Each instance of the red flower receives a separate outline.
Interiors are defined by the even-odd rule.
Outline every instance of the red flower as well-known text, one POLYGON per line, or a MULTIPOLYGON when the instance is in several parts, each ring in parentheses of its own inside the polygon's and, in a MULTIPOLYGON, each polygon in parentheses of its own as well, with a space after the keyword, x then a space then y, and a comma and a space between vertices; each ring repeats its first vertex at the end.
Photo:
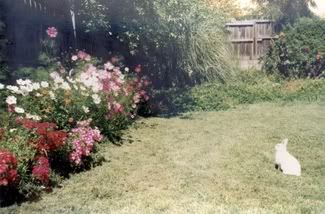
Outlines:
POLYGON ((25 128, 29 130, 34 131, 39 137, 35 140, 31 141, 31 145, 32 143, 36 149, 40 152, 53 151, 58 149, 63 145, 64 145, 66 137, 67 137, 67 133, 63 131, 55 131, 56 125, 57 124, 44 122, 43 123, 27 119, 23 119, 19 118, 16 120, 18 124, 20 124, 25 128))
POLYGON ((48 131, 46 138, 47 136, 47 141, 50 150, 55 150, 59 148, 64 145, 65 141, 67 137, 67 133, 63 131, 50 131, 49 133, 48 131))
POLYGON ((34 177, 42 183, 47 185, 49 182, 50 171, 50 167, 48 159, 45 157, 42 156, 37 158, 36 165, 33 167, 32 172, 32 176, 34 177))
POLYGON ((16 183, 17 177, 17 162, 16 158, 13 154, 8 151, 4 150, 0 150, 0 186, 5 186, 16 183))

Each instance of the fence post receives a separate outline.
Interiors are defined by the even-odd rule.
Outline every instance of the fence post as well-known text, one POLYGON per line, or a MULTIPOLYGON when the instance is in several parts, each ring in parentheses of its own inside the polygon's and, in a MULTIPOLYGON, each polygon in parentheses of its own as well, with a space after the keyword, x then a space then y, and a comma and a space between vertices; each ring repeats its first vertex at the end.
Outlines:
POLYGON ((76 8, 76 5, 74 0, 71 0, 69 1, 70 5, 70 14, 72 25, 73 34, 74 38, 73 43, 74 48, 77 48, 77 37, 76 20, 76 16, 75 12, 76 8))
POLYGON ((257 54, 258 40, 258 36, 257 27, 257 23, 255 20, 254 25, 254 45, 253 43, 254 49, 254 58, 252 59, 256 59, 258 52, 257 54))

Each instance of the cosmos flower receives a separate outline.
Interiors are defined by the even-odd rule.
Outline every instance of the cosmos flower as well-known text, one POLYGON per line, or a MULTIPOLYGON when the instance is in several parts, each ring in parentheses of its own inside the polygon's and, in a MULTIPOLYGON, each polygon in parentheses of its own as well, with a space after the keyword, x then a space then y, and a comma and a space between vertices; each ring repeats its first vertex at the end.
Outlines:
POLYGON ((46 31, 49 37, 52 38, 56 38, 58 34, 58 32, 56 28, 54 27, 49 27, 46 31))
POLYGON ((13 105, 17 104, 17 98, 13 96, 8 96, 6 100, 6 103, 9 105, 13 105))

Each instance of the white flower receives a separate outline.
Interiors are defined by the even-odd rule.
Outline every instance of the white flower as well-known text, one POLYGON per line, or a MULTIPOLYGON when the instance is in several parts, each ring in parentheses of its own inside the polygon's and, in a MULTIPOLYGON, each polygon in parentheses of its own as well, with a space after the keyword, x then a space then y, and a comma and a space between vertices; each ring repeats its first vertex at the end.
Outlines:
POLYGON ((81 95, 85 97, 91 96, 89 94, 89 93, 82 91, 81 90, 81 95))
POLYGON ((5 86, 4 85, 0 83, 0 90, 4 89, 5 86))
POLYGON ((59 84, 59 83, 63 83, 64 81, 64 80, 60 75, 60 74, 56 72, 52 72, 50 75, 51 78, 53 79, 54 83, 59 84))
POLYGON ((75 61, 78 60, 78 56, 77 55, 73 55, 71 59, 73 60, 71 61, 75 61))
POLYGON ((62 89, 67 90, 71 90, 71 88, 70 86, 67 82, 63 82, 61 86, 62 89))
POLYGON ((21 79, 17 79, 19 80, 16 80, 16 83, 19 85, 24 85, 25 83, 25 81, 21 79))
POLYGON ((37 97, 41 97, 42 95, 40 93, 36 93, 35 97, 36 96, 37 97))
POLYGON ((23 108, 17 107, 14 108, 14 109, 16 113, 21 114, 23 114, 25 112, 23 108))
POLYGON ((41 117, 36 115, 34 115, 27 113, 26 116, 27 119, 31 119, 37 121, 41 120, 41 117))
POLYGON ((85 106, 82 106, 83 111, 87 114, 88 113, 90 112, 89 108, 85 106))
POLYGON ((32 86, 33 90, 37 90, 40 89, 40 83, 33 83, 32 86))
POLYGON ((55 100, 55 93, 54 95, 53 91, 49 91, 50 98, 53 100, 55 100))
POLYGON ((18 130, 15 128, 11 129, 10 128, 9 132, 12 133, 18 130))
POLYGON ((21 86, 26 85, 32 84, 32 81, 28 79, 25 80, 19 79, 15 81, 17 82, 16 83, 21 86))
POLYGON ((20 86, 21 91, 20 92, 23 96, 27 96, 26 95, 34 90, 33 85, 29 84, 25 85, 20 86))
POLYGON ((8 105, 12 105, 17 104, 17 98, 13 96, 9 96, 6 98, 6 102, 8 105))
POLYGON ((9 85, 8 87, 7 85, 7 89, 14 93, 19 94, 20 92, 19 88, 17 86, 13 86, 9 85))
POLYGON ((100 104, 101 100, 98 94, 93 94, 92 97, 95 104, 100 104))
POLYGON ((92 89, 94 93, 98 93, 101 89, 102 91, 102 87, 103 88, 101 84, 97 84, 99 85, 93 85, 92 89))
POLYGON ((41 87, 45 88, 49 87, 49 83, 45 81, 42 81, 41 83, 41 87))
POLYGON ((25 82, 25 84, 32 84, 32 81, 28 79, 26 79, 25 82))
POLYGON ((125 72, 129 72, 129 68, 127 67, 125 67, 125 70, 124 68, 125 72))
POLYGON ((110 62, 106 62, 108 63, 104 64, 104 68, 108 70, 113 70, 114 69, 114 65, 110 62))

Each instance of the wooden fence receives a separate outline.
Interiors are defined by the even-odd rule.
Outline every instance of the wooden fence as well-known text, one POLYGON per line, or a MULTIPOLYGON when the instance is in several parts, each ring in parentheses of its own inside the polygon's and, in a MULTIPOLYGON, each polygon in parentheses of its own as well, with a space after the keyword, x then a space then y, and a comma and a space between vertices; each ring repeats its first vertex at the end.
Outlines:
MULTIPOLYGON (((253 66, 258 65, 258 59, 265 54, 266 50, 270 46, 271 42, 274 37, 274 25, 273 21, 269 20, 250 20, 248 21, 239 21, 231 23, 227 23, 226 27, 229 32, 229 38, 232 44, 233 49, 234 53, 239 59, 240 63, 245 62, 247 65, 247 61, 251 61, 253 66)), ((244 65, 243 67, 248 67, 244 65)))
POLYGON ((47 27, 54 26, 58 28, 60 35, 57 39, 61 50, 64 51, 66 47, 71 46, 73 38, 70 19, 69 15, 70 15, 67 4, 68 0, 0 0, 0 4, 2 4, 5 9, 3 15, 6 26, 6 37, 8 41, 7 50, 8 48, 8 62, 10 66, 14 68, 22 66, 37 66, 39 53, 42 49, 41 45, 41 41, 47 37, 46 32, 47 27))

